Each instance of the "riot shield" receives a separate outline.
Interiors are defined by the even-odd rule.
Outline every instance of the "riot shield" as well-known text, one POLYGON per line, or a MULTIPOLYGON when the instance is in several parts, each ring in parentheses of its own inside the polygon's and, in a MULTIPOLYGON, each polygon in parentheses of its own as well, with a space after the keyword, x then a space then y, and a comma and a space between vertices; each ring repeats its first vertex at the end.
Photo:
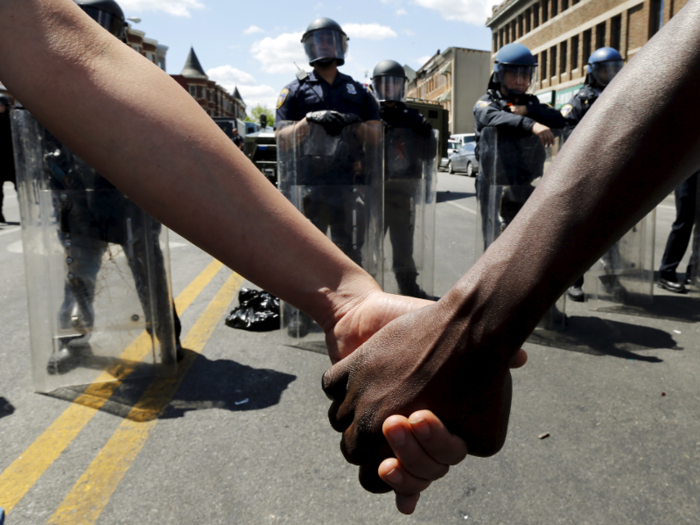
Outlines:
POLYGON ((435 195, 436 189, 438 132, 434 131, 429 137, 418 136, 412 129, 391 127, 385 130, 384 143, 385 150, 384 165, 384 290, 391 293, 425 298, 433 294, 435 234, 435 195))
POLYGON ((624 311, 625 307, 645 306, 653 303, 655 233, 656 213, 655 209, 641 220, 604 254, 584 275, 584 288, 589 308, 593 310, 620 310, 624 311))
MULTIPOLYGON (((477 201, 478 205, 475 254, 477 260, 500 235, 512 221, 535 189, 545 170, 559 150, 563 141, 561 133, 557 130, 552 130, 555 135, 555 145, 545 148, 536 136, 520 136, 500 131, 495 127, 487 127, 482 132, 479 142, 479 160, 481 168, 476 181, 477 201)), ((539 328, 550 330, 561 330, 565 328, 566 321, 565 310, 565 295, 562 296, 541 322, 539 328)))
MULTIPOLYGON (((381 283, 382 277, 383 138, 381 125, 365 123, 346 126, 338 136, 331 136, 319 124, 302 122, 276 122, 279 189, 308 219, 334 242, 344 253, 381 283)), ((282 328, 290 344, 306 346, 325 352, 325 338, 322 330, 306 315, 287 304, 282 305, 282 328)))
POLYGON ((176 358, 172 301, 170 294, 167 231, 82 160, 74 155, 24 110, 15 110, 12 117, 13 135, 28 295, 34 389, 43 393, 60 387, 174 372, 176 358))

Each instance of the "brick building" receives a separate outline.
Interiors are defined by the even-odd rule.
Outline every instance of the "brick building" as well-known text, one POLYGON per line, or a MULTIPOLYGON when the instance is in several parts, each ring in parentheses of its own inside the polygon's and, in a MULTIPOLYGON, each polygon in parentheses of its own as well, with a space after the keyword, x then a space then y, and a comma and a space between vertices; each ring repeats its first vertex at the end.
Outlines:
POLYGON ((593 51, 601 47, 608 46, 619 50, 624 59, 628 60, 674 15, 686 4, 688 0, 507 0, 493 8, 493 14, 485 23, 492 31, 492 64, 496 53, 503 45, 514 42, 520 43, 528 47, 536 57, 539 65, 535 92, 541 100, 558 108, 568 102, 585 80, 587 59, 593 51))
POLYGON ((224 88, 208 78, 201 65, 192 47, 182 71, 179 75, 171 75, 204 109, 211 117, 234 117, 244 121, 246 115, 246 106, 236 87, 233 93, 228 93, 224 88))
POLYGON ((146 38, 144 32, 128 27, 127 32, 127 44, 140 54, 144 56, 149 60, 159 66, 161 69, 166 70, 166 54, 169 47, 159 44, 157 40, 146 38))
POLYGON ((475 126, 473 111, 474 104, 486 91, 490 74, 490 66, 491 52, 455 47, 450 47, 444 53, 439 51, 414 73, 411 71, 407 72, 409 80, 406 90, 406 99, 439 104, 449 111, 449 130, 450 134, 461 133, 473 133, 475 126))

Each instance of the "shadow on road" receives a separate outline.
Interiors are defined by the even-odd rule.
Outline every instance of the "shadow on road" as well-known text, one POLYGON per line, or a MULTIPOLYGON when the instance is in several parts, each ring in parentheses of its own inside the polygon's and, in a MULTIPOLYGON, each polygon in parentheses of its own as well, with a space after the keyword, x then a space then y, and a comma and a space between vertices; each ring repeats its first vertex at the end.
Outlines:
POLYGON ((602 319, 595 317, 572 316, 567 319, 569 324, 564 332, 557 332, 541 330, 535 331, 527 341, 531 343, 597 356, 608 356, 653 363, 658 363, 664 361, 656 356, 647 356, 637 353, 640 351, 661 349, 680 350, 672 336, 663 330, 616 321, 602 319))
POLYGON ((75 386, 58 389, 45 395, 71 402, 85 401, 84 405, 94 407, 97 401, 102 405, 100 410, 122 418, 146 421, 153 418, 150 414, 158 412, 157 419, 178 418, 193 410, 222 409, 233 411, 245 411, 262 409, 278 404, 284 391, 296 376, 269 369, 258 369, 226 359, 212 361, 203 355, 194 355, 190 350, 185 360, 195 359, 193 364, 167 407, 160 413, 158 406, 167 396, 158 396, 158 391, 167 392, 174 378, 142 378, 124 381, 106 400, 84 396, 80 397, 88 385, 75 386), (154 384, 156 393, 151 401, 144 403, 142 396, 149 387, 153 390, 154 384), (134 410, 138 403, 140 409, 134 410))
POLYGON ((436 191, 436 203, 445 202, 467 198, 474 197, 476 194, 472 192, 463 192, 441 191, 436 191))
POLYGON ((0 418, 13 414, 15 410, 13 405, 9 401, 3 397, 0 397, 0 418))
POLYGON ((698 308, 699 302, 697 292, 693 291, 691 294, 685 295, 673 294, 675 295, 654 295, 652 304, 643 306, 614 306, 601 308, 597 311, 603 312, 617 313, 642 317, 661 319, 667 319, 673 321, 692 323, 700 321, 700 308, 698 308))

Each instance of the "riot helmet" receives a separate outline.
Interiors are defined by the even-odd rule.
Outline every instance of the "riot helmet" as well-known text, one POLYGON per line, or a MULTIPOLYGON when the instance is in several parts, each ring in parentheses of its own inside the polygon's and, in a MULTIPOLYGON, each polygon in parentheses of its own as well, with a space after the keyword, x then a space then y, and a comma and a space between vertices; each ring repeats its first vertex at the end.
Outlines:
POLYGON ((497 87, 502 88, 508 95, 515 96, 519 96, 524 94, 534 85, 538 65, 536 60, 528 48, 521 44, 516 43, 512 43, 504 46, 499 50, 495 58, 493 74, 488 88, 497 87))
POLYGON ((264 113, 263 112, 260 116, 260 124, 263 129, 266 129, 267 127, 267 115, 264 113))
POLYGON ((617 75, 624 65, 624 61, 620 53, 613 48, 608 47, 604 47, 598 49, 592 53, 588 61, 587 66, 588 66, 586 83, 589 84, 593 81, 601 87, 606 87, 613 78, 617 75))
POLYGON ((126 25, 124 13, 115 0, 74 0, 91 18, 113 35, 123 42, 126 42, 126 25))
POLYGON ((405 69, 397 62, 392 60, 383 60, 376 65, 373 72, 372 81, 373 90, 377 99, 381 102, 390 101, 402 101, 404 96, 404 87, 406 79, 405 69))
POLYGON ((323 65, 330 64, 334 59, 339 66, 344 64, 344 59, 347 48, 347 42, 349 39, 338 23, 328 18, 321 17, 315 20, 309 25, 301 40, 308 58, 310 66, 316 64, 323 65))

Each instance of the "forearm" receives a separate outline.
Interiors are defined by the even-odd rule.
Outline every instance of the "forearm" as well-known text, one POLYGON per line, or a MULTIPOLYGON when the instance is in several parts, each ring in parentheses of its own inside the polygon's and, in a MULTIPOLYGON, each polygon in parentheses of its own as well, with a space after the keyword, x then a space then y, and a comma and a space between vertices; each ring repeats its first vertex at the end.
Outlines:
POLYGON ((473 268, 445 298, 450 311, 462 328, 463 338, 486 337, 505 358, 513 355, 541 317, 576 277, 582 273, 621 236, 700 165, 700 108, 685 102, 693 98, 700 80, 700 5, 697 0, 691 2, 620 73, 576 129, 545 175, 535 192, 505 231, 473 268), (651 169, 663 165, 664 177, 655 176, 651 169), (476 334, 466 334, 476 326, 476 334))
POLYGON ((70 0, 0 0, 0 77, 13 94, 57 137, 155 217, 255 283, 310 313, 321 323, 351 297, 379 289, 373 279, 343 255, 274 188, 217 127, 193 99, 164 72, 98 27, 70 0))

